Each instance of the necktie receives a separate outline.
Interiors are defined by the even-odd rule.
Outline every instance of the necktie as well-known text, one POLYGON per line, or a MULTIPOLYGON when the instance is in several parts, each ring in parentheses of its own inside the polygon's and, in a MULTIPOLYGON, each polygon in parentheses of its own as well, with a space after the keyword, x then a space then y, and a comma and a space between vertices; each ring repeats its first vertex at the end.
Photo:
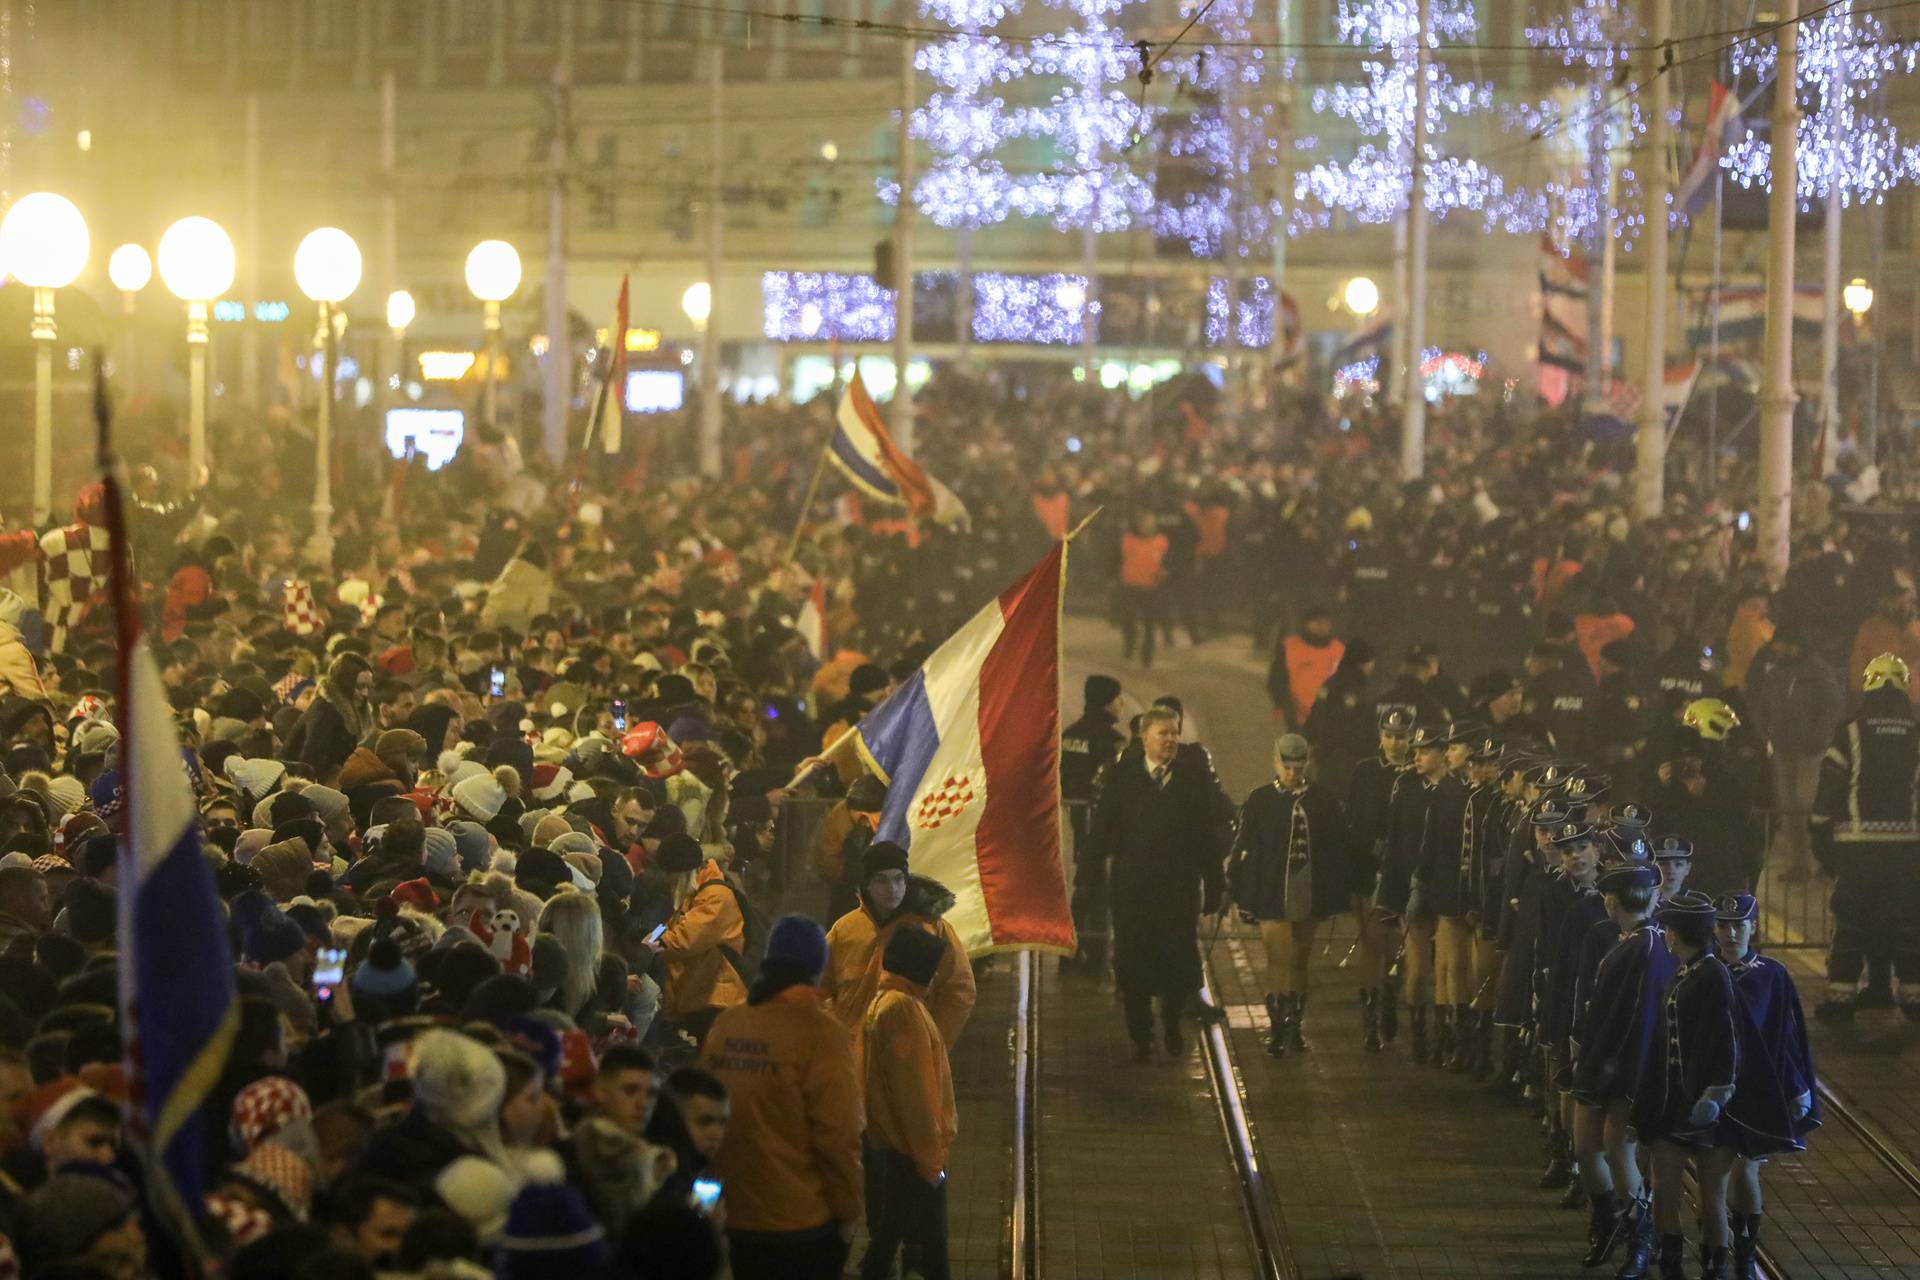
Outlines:
POLYGON ((1168 773, 1168 767, 1164 765, 1155 765, 1151 771, 1151 776, 1157 788, 1164 787, 1168 773))

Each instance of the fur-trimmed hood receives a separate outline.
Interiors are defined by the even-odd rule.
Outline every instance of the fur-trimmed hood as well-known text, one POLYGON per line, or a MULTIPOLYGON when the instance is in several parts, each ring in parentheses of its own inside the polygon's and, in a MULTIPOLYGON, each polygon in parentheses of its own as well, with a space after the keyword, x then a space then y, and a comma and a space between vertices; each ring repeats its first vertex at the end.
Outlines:
MULTIPOLYGON (((889 920, 909 915, 920 915, 932 920, 940 920, 957 902, 955 894, 939 882, 928 877, 909 873, 907 890, 900 907, 889 920)), ((863 885, 860 894, 861 906, 878 925, 889 922, 878 917, 863 885)))

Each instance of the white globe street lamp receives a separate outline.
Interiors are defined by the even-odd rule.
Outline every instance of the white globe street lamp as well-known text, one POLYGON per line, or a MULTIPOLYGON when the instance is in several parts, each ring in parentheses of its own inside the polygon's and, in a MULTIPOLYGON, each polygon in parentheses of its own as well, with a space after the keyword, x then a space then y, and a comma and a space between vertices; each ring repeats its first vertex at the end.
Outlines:
POLYGON ((310 558, 323 569, 332 569, 332 552, 330 482, 332 405, 335 391, 337 344, 334 308, 351 296, 360 283, 364 261, 357 245, 345 231, 326 226, 309 233, 296 249, 293 266, 296 283, 307 297, 318 304, 322 359, 321 388, 315 436, 315 487, 313 505, 314 531, 307 547, 310 558))
POLYGON ((712 288, 709 282, 701 281, 691 285, 683 292, 681 303, 683 312, 694 324, 696 328, 704 330, 711 316, 712 310, 712 288))
POLYGON ((1843 304, 1852 315, 1856 324, 1861 323, 1873 304, 1875 296, 1874 291, 1864 278, 1854 277, 1842 290, 1843 304))
POLYGON ((0 221, 0 268, 34 290, 30 333, 35 343, 35 455, 33 481, 33 516, 36 526, 43 527, 51 517, 52 489, 52 348, 56 335, 54 291, 71 285, 85 267, 91 242, 84 218, 70 200, 52 192, 35 192, 16 200, 0 221))
POLYGON ((1379 287, 1370 277, 1356 276, 1347 281, 1342 292, 1342 301, 1348 311, 1360 319, 1367 319, 1377 310, 1380 300, 1379 287))
POLYGON ((389 294, 385 307, 386 323, 397 339, 403 338, 406 330, 410 327, 417 315, 417 306, 412 294, 406 290, 396 290, 389 294))
POLYGON ((189 385, 189 487, 197 488, 205 479, 206 349, 210 339, 208 324, 209 305, 232 288, 236 267, 235 249, 228 234, 213 220, 194 215, 174 223, 163 235, 158 246, 158 267, 163 282, 172 294, 188 303, 189 385))
POLYGON ((511 297, 521 283, 522 269, 520 257, 512 245, 502 240, 487 240, 479 243, 470 251, 465 264, 465 275, 469 290, 484 304, 487 357, 485 375, 484 420, 489 428, 497 426, 497 395, 500 359, 501 304, 511 297))

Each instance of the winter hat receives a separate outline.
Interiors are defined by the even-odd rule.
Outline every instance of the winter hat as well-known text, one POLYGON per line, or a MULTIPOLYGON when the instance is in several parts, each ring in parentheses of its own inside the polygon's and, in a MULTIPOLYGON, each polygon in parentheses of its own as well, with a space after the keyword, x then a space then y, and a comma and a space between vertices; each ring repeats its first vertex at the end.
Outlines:
POLYGON ((590 835, 570 829, 566 833, 559 836, 546 845, 550 850, 565 857, 574 854, 597 854, 600 847, 590 835))
POLYGON ((376 737, 373 750, 375 755, 385 762, 422 757, 426 751, 427 743, 422 735, 410 729, 388 729, 376 737))
POLYGON ((298 842, 306 851, 311 865, 326 840, 324 824, 316 817, 303 817, 285 821, 276 826, 273 833, 276 841, 298 842))
POLYGON ((376 799, 369 808, 366 826, 370 828, 387 826, 399 821, 421 821, 420 809, 411 797, 401 795, 390 795, 376 799))
POLYGON ((389 896, 399 904, 429 914, 437 911, 442 902, 429 881, 424 876, 399 883, 390 892, 389 896))
POLYGON ((461 1128, 478 1129, 492 1122, 504 1097, 506 1080, 504 1068, 495 1054, 475 1039, 454 1031, 435 1028, 422 1032, 413 1042, 409 1070, 415 1097, 429 1119, 461 1128))
POLYGON ((562 856, 574 874, 574 884, 586 892, 591 892, 597 888, 604 873, 602 860, 596 853, 586 852, 574 852, 562 856), (588 884, 579 884, 583 876, 588 884))
POLYGON ((825 934, 818 923, 808 917, 796 914, 784 916, 775 922, 768 934, 765 955, 766 963, 783 964, 816 980, 826 970, 828 955, 825 934))
POLYGON ((276 828, 292 821, 316 817, 316 811, 312 802, 306 799, 302 791, 281 791, 267 798, 256 810, 256 818, 264 809, 265 820, 260 824, 276 828))
POLYGON ((861 868, 861 879, 862 883, 883 872, 896 871, 905 872, 909 871, 908 850, 891 841, 876 841, 869 845, 862 855, 861 868))
POLYGON ((549 850, 536 848, 521 854, 515 868, 514 879, 519 886, 543 898, 551 896, 557 886, 571 882, 572 878, 569 868, 561 856, 549 850))
POLYGON ((65 900, 68 930, 75 940, 85 943, 101 943, 114 937, 117 918, 117 896, 113 890, 95 881, 83 879, 75 882, 68 890, 65 900))
POLYGON ((20 1202, 10 1236, 20 1256, 23 1274, 32 1275, 52 1268, 54 1263, 79 1259, 102 1237, 128 1220, 136 1212, 133 1199, 107 1176, 83 1172, 63 1172, 54 1175, 20 1202))
POLYGON ((250 890, 238 896, 233 902, 232 917, 241 934, 241 950, 245 959, 261 964, 286 959, 303 950, 306 943, 306 933, 302 927, 286 916, 264 892, 250 890))
POLYGON ((120 735, 116 726, 111 721, 89 719, 73 731, 69 741, 69 757, 106 755, 118 745, 120 735))
POLYGON ((271 758, 247 759, 236 755, 228 757, 223 766, 227 777, 248 799, 258 801, 278 786, 285 776, 286 766, 279 761, 271 758))
POLYGON ((311 1204, 314 1176, 313 1166, 292 1151, 277 1142, 267 1141, 257 1146, 243 1160, 231 1167, 229 1176, 243 1181, 272 1198, 296 1221, 305 1221, 311 1204))
POLYGON ((1121 695, 1122 687, 1119 681, 1109 676, 1095 674, 1087 677, 1084 684, 1084 705, 1089 708, 1104 708, 1121 695))
POLYGON ((402 995, 418 986, 415 971, 396 943, 391 938, 380 938, 373 942, 364 961, 354 972, 350 981, 351 988, 356 993, 378 996, 402 995))
POLYGON ((489 864, 492 847, 486 829, 481 825, 467 820, 455 820, 448 823, 446 829, 454 838, 460 862, 468 871, 485 870, 489 864))
POLYGON ((477 1156, 463 1155, 446 1165, 433 1180, 433 1187, 440 1200, 471 1226, 482 1246, 492 1247, 506 1227, 514 1192, 512 1180, 500 1166, 477 1156))
POLYGON ((117 1107, 94 1089, 72 1076, 62 1076, 35 1088, 18 1099, 13 1105, 15 1119, 35 1151, 42 1150, 45 1138, 83 1104, 118 1117, 117 1107))
POLYGON ((882 958, 883 970, 898 975, 918 986, 929 986, 946 952, 946 944, 941 937, 921 929, 909 927, 896 930, 886 945, 882 958))
POLYGON ((47 794, 64 817, 76 813, 88 800, 85 787, 78 779, 69 775, 61 775, 51 780, 46 788, 47 794))
POLYGON ((67 846, 75 865, 86 875, 98 878, 116 863, 118 852, 118 838, 104 831, 67 846))
POLYGON ((349 805, 348 797, 342 792, 330 787, 318 784, 310 784, 299 793, 312 804, 322 823, 330 823, 347 812, 349 805))
POLYGON ((479 984, 503 971, 501 963, 471 935, 462 933, 467 940, 442 950, 430 968, 431 984, 456 1008, 463 1007, 479 984))
POLYGON ((545 1277, 563 1280, 599 1274, 608 1264, 610 1252, 603 1229, 580 1192, 565 1183, 558 1157, 550 1156, 529 1164, 529 1181, 513 1199, 504 1231, 499 1240, 495 1274, 498 1280, 538 1280, 545 1277))
POLYGON ((549 814, 538 821, 532 833, 532 844, 538 847, 547 848, 557 839, 571 833, 572 829, 565 819, 558 816, 549 814))
POLYGON ((311 852, 304 840, 288 839, 269 844, 252 857, 250 865, 262 878, 265 890, 274 900, 284 901, 304 893, 307 875, 314 869, 311 852))
POLYGON ((483 769, 453 787, 450 794, 456 807, 464 816, 485 823, 499 814, 507 799, 507 792, 497 777, 483 769))
POLYGON ((683 873, 698 870, 706 861, 705 853, 698 841, 688 835, 682 833, 668 836, 661 841, 651 860, 651 864, 664 872, 683 873))
POLYGON ((312 1106, 308 1094, 298 1083, 284 1076, 267 1076, 248 1085, 235 1096, 232 1108, 232 1129, 242 1148, 250 1151, 262 1143, 275 1138, 288 1128, 312 1120, 312 1106))
POLYGON ((424 834, 423 863, 430 872, 452 879, 458 878, 462 873, 459 863, 459 850, 454 834, 442 828, 427 828, 424 834))
POLYGON ((561 801, 573 782, 573 774, 563 764, 551 763, 539 763, 533 767, 531 793, 536 800, 549 803, 561 801))

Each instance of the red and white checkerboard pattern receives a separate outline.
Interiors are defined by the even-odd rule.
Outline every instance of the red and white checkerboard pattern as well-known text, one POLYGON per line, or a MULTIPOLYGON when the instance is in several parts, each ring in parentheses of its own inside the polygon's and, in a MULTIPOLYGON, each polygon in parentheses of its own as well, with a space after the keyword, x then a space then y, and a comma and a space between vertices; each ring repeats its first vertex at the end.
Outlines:
POLYGON ((305 637, 317 634, 322 630, 324 620, 315 603, 310 584, 303 580, 287 579, 283 585, 283 610, 284 628, 297 636, 305 637))
POLYGON ((62 652, 68 635, 84 618, 88 608, 107 587, 109 536, 105 528, 79 523, 43 533, 40 538, 42 557, 40 565, 41 611, 48 628, 48 643, 51 651, 62 652))
POLYGON ((976 789, 973 779, 963 775, 950 775, 936 787, 925 793, 915 811, 913 825, 923 830, 935 830, 975 801, 976 789))

